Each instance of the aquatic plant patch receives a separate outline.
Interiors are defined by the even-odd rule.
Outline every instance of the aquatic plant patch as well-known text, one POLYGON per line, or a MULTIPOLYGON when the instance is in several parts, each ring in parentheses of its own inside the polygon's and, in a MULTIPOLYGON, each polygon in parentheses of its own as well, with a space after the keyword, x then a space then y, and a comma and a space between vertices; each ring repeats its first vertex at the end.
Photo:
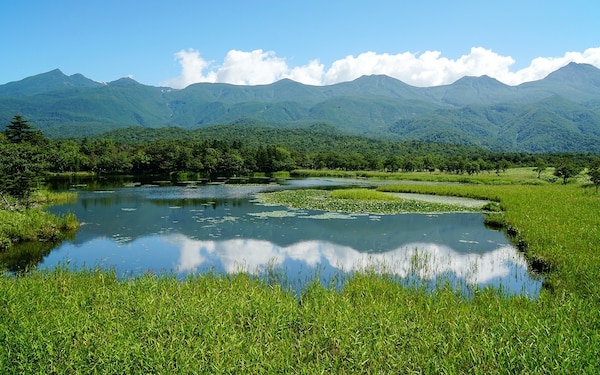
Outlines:
POLYGON ((300 216, 300 218, 312 219, 321 220, 340 219, 345 220, 351 220, 356 218, 354 215, 337 212, 327 212, 319 214, 304 216, 300 216))
POLYGON ((268 211, 253 213, 248 213, 248 215, 256 217, 265 219, 268 218, 275 218, 294 217, 298 215, 295 212, 283 210, 277 210, 275 211, 268 211))
POLYGON ((297 209, 309 209, 335 212, 358 213, 385 214, 412 213, 457 212, 478 212, 479 208, 462 205, 434 202, 396 197, 391 194, 365 189, 343 189, 330 191, 311 189, 303 189, 301 190, 289 190, 257 194, 259 201, 264 204, 275 204, 297 209))

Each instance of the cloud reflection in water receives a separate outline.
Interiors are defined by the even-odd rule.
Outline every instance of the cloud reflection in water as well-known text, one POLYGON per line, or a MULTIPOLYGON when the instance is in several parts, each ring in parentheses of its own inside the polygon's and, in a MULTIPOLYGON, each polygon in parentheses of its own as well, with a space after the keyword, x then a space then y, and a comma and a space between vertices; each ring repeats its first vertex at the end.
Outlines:
POLYGON ((416 276, 426 279, 433 279, 439 275, 451 273, 464 280, 468 284, 484 284, 492 279, 508 277, 517 268, 526 269, 527 265, 524 259, 518 255, 512 246, 501 246, 494 250, 479 254, 458 252, 449 247, 432 243, 409 243, 393 250, 382 253, 362 253, 350 247, 319 240, 305 241, 282 247, 265 240, 237 239, 219 241, 205 240, 195 240, 179 234, 161 236, 162 240, 178 247, 180 252, 175 268, 176 272, 195 272, 204 266, 210 266, 211 262, 219 262, 226 273, 244 272, 257 274, 272 266, 277 267, 288 261, 298 262, 307 267, 325 266, 346 272, 370 270, 382 273, 394 274, 401 277, 416 276))

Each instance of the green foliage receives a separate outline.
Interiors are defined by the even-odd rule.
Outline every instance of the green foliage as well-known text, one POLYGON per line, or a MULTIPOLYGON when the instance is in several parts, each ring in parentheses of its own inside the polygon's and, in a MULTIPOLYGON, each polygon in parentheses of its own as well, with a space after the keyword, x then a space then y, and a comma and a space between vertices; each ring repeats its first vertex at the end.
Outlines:
POLYGON ((539 157, 536 161, 534 171, 538 173, 538 179, 541 178, 541 173, 545 171, 547 168, 547 164, 540 158, 539 157))
POLYGON ((582 151, 600 153, 600 112, 596 102, 600 92, 598 84, 600 72, 591 65, 571 64, 541 80, 519 86, 518 90, 488 77, 466 77, 450 85, 424 88, 412 87, 389 77, 381 76, 362 77, 355 80, 325 87, 309 86, 287 80, 261 86, 240 86, 221 84, 196 84, 180 90, 146 86, 126 78, 100 85, 79 75, 68 76, 56 71, 0 86, 3 104, 0 108, 0 118, 7 119, 16 112, 26 108, 25 116, 31 119, 48 135, 59 138, 96 135, 108 130, 136 126, 145 128, 170 127, 173 132, 180 132, 181 128, 193 129, 222 124, 241 125, 246 127, 301 128, 314 123, 327 123, 347 134, 375 137, 382 139, 410 140, 481 147, 495 151, 542 152, 582 151))
POLYGON ((0 194, 8 194, 28 201, 30 193, 38 186, 42 173, 47 167, 45 143, 47 143, 46 139, 20 116, 16 115, 14 119, 6 129, 5 133, 7 142, 0 142, 0 194))
POLYGON ((563 184, 567 184, 568 179, 573 177, 577 175, 581 172, 583 168, 577 166, 571 159, 565 158, 564 159, 560 159, 555 167, 554 174, 556 176, 563 179, 563 184))
POLYGON ((9 142, 19 144, 24 142, 33 143, 42 139, 41 131, 36 131, 23 117, 19 115, 15 115, 11 122, 6 128, 4 132, 9 142))
POLYGON ((600 186, 600 158, 596 158, 590 165, 587 173, 591 181, 595 186, 596 190, 596 194, 597 193, 600 186))
POLYGON ((93 170, 109 173, 121 171, 128 173, 157 173, 162 174, 185 170, 203 173, 207 176, 223 175, 228 176, 240 175, 260 171, 268 173, 295 168, 349 170, 424 171, 433 172, 437 169, 451 173, 476 175, 496 169, 503 174, 509 166, 533 165, 537 159, 553 164, 560 156, 578 159, 578 163, 587 163, 592 157, 584 154, 556 154, 498 153, 475 147, 429 143, 415 141, 403 142, 378 140, 364 137, 345 135, 334 128, 324 124, 315 124, 307 128, 279 129, 274 128, 238 125, 208 127, 192 131, 180 129, 166 134, 167 129, 145 130, 134 128, 106 133, 102 137, 82 140, 80 148, 82 154, 78 159, 69 152, 73 146, 64 147, 62 141, 56 142, 55 160, 73 160, 77 165, 71 169, 93 170), (100 171, 97 167, 97 160, 104 160, 105 167, 100 171), (62 157, 63 148, 68 153, 62 157))

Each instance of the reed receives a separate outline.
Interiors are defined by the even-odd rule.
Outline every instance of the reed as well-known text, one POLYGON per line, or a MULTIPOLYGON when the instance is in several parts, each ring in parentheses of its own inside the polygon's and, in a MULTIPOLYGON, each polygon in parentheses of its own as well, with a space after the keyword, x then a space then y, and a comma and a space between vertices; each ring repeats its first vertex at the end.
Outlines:
POLYGON ((514 185, 418 185, 411 184, 380 187, 380 191, 413 192, 427 194, 456 195, 498 201, 504 212, 503 217, 495 216, 511 233, 516 243, 520 243, 532 266, 539 265, 548 271, 545 275, 547 289, 586 296, 598 296, 600 288, 600 258, 598 254, 598 244, 600 244, 600 195, 594 193, 593 187, 576 184, 514 185))
POLYGON ((227 275, 210 274, 194 276, 182 282, 171 276, 146 275, 126 280, 117 279, 115 272, 93 270, 69 271, 65 268, 33 272, 25 276, 1 275, 0 284, 0 373, 386 373, 470 373, 501 374, 524 373, 596 373, 600 367, 597 349, 600 345, 600 258, 597 253, 600 242, 600 196, 590 187, 546 183, 538 185, 505 184, 397 185, 388 190, 476 197, 499 202, 502 217, 516 241, 522 241, 531 265, 538 259, 549 265, 545 272, 546 287, 536 301, 522 296, 510 296, 492 289, 474 289, 469 298, 443 282, 433 289, 403 285, 390 276, 366 272, 349 275, 342 289, 321 284, 317 274, 298 297, 277 283, 243 274, 227 275))
POLYGON ((371 273, 355 274, 349 277, 342 291, 323 285, 315 279, 299 297, 275 284, 241 274, 227 276, 212 274, 191 277, 183 282, 168 276, 145 275, 134 279, 120 280, 110 271, 37 271, 25 277, 0 276, 0 304, 2 311, 0 322, 0 370, 3 374, 20 373, 401 373, 592 373, 600 364, 596 349, 600 343, 600 320, 597 313, 597 302, 565 295, 554 298, 543 297, 536 301, 523 297, 508 297, 490 289, 478 290, 470 300, 443 284, 433 291, 402 286, 391 278, 371 273))
POLYGON ((31 199, 33 205, 29 208, 24 208, 19 201, 13 200, 9 201, 7 205, 0 209, 0 252, 9 250, 13 244, 28 242, 50 242, 60 240, 74 233, 79 225, 77 219, 74 214, 69 214, 62 216, 56 216, 44 211, 41 207, 46 204, 58 204, 66 202, 76 198, 76 194, 68 192, 62 193, 57 193, 45 191, 37 191, 32 194, 31 199))

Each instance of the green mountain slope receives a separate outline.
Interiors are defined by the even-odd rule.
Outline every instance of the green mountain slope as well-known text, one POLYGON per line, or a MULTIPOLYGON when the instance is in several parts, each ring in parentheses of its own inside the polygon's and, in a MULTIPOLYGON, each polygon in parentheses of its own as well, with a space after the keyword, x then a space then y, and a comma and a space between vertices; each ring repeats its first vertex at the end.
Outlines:
POLYGON ((135 126, 144 128, 175 127, 194 129, 213 125, 238 124, 284 128, 303 128, 315 123, 326 123, 348 134, 390 139, 453 143, 513 151, 582 151, 599 152, 600 128, 600 70, 590 65, 571 63, 541 80, 511 87, 487 76, 462 78, 450 85, 425 88, 413 87, 390 77, 379 75, 361 77, 353 81, 326 86, 311 86, 285 79, 269 85, 248 86, 202 83, 191 85, 181 90, 143 85, 127 77, 107 84, 96 82, 77 74, 68 76, 56 70, 0 86, 0 129, 7 125, 15 114, 21 114, 46 134, 55 137, 89 136, 109 130, 135 126))
POLYGON ((58 68, 49 72, 26 78, 17 82, 11 82, 4 85, 0 85, 0 97, 18 97, 29 96, 48 92, 73 88, 93 88, 102 86, 102 84, 89 79, 80 74, 69 76, 64 75, 58 68))

